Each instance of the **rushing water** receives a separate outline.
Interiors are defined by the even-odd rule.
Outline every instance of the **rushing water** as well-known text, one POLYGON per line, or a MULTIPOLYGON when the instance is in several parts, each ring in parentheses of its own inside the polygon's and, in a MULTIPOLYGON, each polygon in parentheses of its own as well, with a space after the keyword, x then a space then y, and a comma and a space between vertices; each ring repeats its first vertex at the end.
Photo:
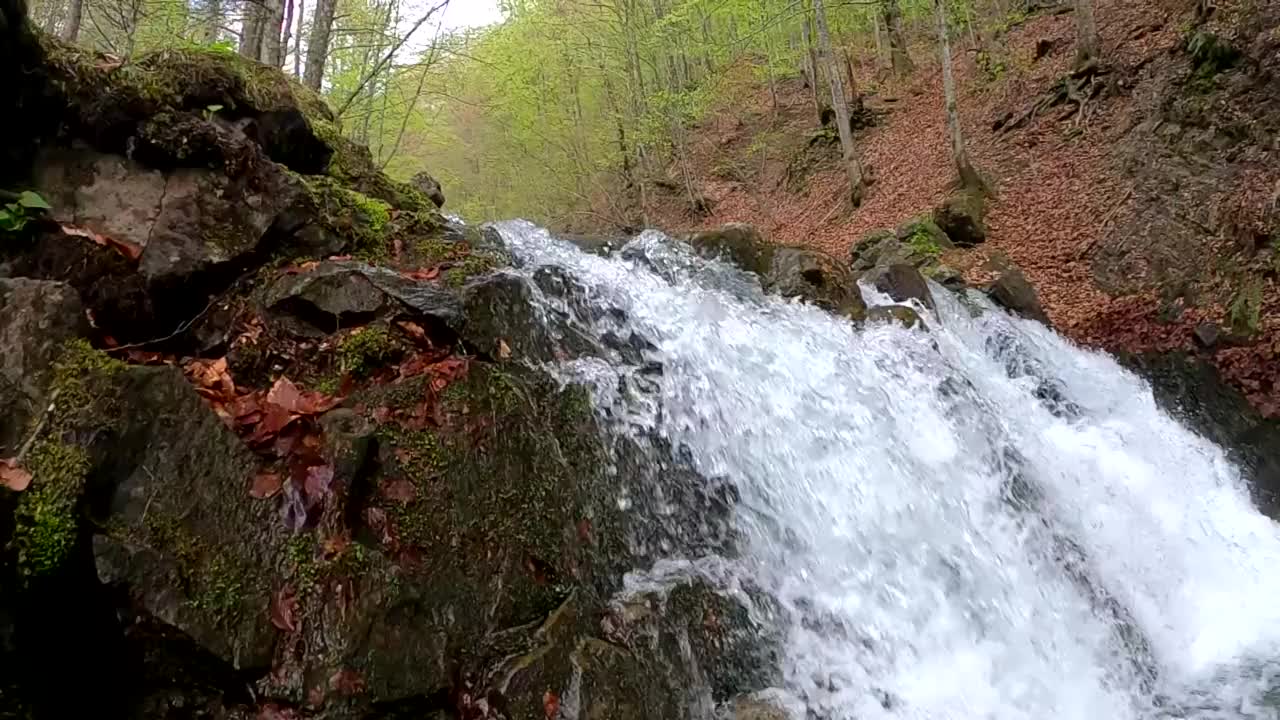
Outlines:
POLYGON ((925 313, 929 333, 885 324, 858 329, 811 306, 765 296, 753 279, 650 231, 610 258, 588 255, 525 222, 498 226, 527 274, 551 265, 581 284, 591 305, 622 310, 580 318, 578 330, 599 337, 631 331, 649 340, 642 357, 566 360, 555 371, 593 386, 599 410, 621 432, 653 432, 684 451, 702 476, 726 478, 738 488, 733 523, 741 544, 734 558, 716 565, 766 590, 784 610, 783 694, 798 717, 973 719, 1275 718, 1280 677, 1280 527, 1254 510, 1240 475, 1219 448, 1185 429, 1158 408, 1147 385, 1105 355, 1083 351, 1041 326, 936 288, 937 312, 925 313))

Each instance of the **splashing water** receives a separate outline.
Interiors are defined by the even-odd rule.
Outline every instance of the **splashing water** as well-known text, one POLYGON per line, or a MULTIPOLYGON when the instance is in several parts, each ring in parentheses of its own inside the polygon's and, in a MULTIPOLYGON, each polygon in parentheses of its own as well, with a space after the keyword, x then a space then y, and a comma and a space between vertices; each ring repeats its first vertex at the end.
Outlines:
POLYGON ((783 609, 785 693, 810 717, 838 719, 1275 718, 1280 677, 1280 528, 1253 508, 1239 473, 1219 448, 1185 429, 1156 407, 1148 386, 1104 355, 1080 350, 1044 327, 934 287, 938 310, 925 314, 930 332, 873 324, 861 330, 814 307, 765 296, 751 276, 702 258, 658 233, 645 233, 612 258, 588 255, 525 222, 510 222, 497 226, 526 273, 556 267, 583 287, 589 303, 623 311, 580 320, 580 331, 600 337, 624 328, 652 342, 643 359, 662 368, 643 394, 618 391, 643 367, 619 357, 564 362, 555 371, 594 388, 599 411, 619 429, 654 433, 686 452, 703 477, 725 477, 738 488, 734 524, 742 543, 737 557, 716 562, 768 592, 783 609))

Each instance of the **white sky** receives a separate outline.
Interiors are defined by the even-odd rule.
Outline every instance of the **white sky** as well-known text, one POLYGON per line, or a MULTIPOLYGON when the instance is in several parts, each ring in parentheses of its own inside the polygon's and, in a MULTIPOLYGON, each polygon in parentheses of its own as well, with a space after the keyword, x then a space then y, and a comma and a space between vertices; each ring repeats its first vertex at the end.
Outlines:
POLYGON ((501 21, 502 17, 497 6, 497 0, 451 0, 443 17, 443 24, 446 29, 454 29, 487 25, 501 21))

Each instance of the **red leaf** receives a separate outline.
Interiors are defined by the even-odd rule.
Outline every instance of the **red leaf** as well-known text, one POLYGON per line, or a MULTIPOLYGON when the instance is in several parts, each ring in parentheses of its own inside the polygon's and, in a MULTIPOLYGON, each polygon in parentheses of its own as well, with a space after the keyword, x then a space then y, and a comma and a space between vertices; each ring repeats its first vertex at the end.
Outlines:
POLYGON ((286 377, 281 376, 274 384, 267 395, 267 402, 291 412, 300 413, 298 407, 301 402, 301 393, 295 385, 286 377))
POLYGON ((419 324, 409 321, 401 321, 396 323, 398 327, 415 340, 423 341, 427 341, 427 336, 426 332, 419 324))
POLYGON ((427 281, 436 279, 440 274, 440 266, 435 266, 427 269, 421 269, 402 273, 403 276, 409 279, 427 281))
POLYGON ((350 696, 364 692, 365 688, 365 682, 361 674, 351 669, 344 669, 335 673, 331 677, 329 681, 330 688, 338 692, 343 695, 350 696))
POLYGON ((412 502, 416 496, 416 489, 412 482, 405 479, 396 478, 385 483, 382 487, 382 492, 385 497, 391 500, 405 504, 412 502))
POLYGON ((274 626, 287 632, 294 632, 297 628, 295 618, 298 604, 295 591, 292 586, 286 584, 272 595, 270 611, 270 620, 274 626))
POLYGON ((0 485, 16 492, 25 491, 32 481, 32 474, 20 466, 15 458, 0 459, 0 485))
POLYGON ((133 243, 101 235, 89 229, 62 223, 61 228, 65 234, 85 238, 101 246, 113 249, 132 261, 137 261, 143 252, 143 248, 133 243))
POLYGON ((283 478, 279 473, 261 472, 255 476, 250 492, 251 497, 261 499, 270 498, 277 494, 281 489, 283 485, 283 478))
POLYGON ((224 357, 214 360, 193 360, 184 367, 185 372, 201 394, 211 399, 221 399, 227 401, 235 400, 236 387, 228 371, 227 361, 224 357))
POLYGON ((335 470, 329 465, 317 465, 307 468, 304 490, 309 499, 317 499, 330 495, 335 470))
POLYGON ((543 704, 545 716, 548 720, 556 720, 559 714, 560 702, 558 695, 549 690, 544 693, 543 700, 543 704))

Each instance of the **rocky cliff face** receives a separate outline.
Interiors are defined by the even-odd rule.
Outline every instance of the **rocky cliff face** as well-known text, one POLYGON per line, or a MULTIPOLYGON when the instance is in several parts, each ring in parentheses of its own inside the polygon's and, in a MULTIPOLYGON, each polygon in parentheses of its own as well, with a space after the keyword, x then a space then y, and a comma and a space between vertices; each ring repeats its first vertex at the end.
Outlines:
MULTIPOLYGON (((344 140, 323 101, 273 70, 212 51, 169 51, 119 64, 29 33, 13 3, 3 7, 3 69, 19 68, 0 113, 25 117, 21 142, 7 143, 2 186, 37 191, 50 208, 31 208, 23 227, 0 234, 0 469, 0 717, 218 718, 367 717, 554 718, 567 706, 581 718, 683 717, 691 707, 723 702, 760 714, 743 695, 768 685, 772 640, 760 638, 744 606, 696 583, 665 594, 618 595, 623 573, 675 541, 722 547, 731 537, 663 537, 646 522, 644 443, 604 436, 582 388, 563 386, 525 361, 596 352, 590 344, 552 335, 531 313, 529 282, 501 271, 509 262, 499 243, 478 230, 449 226, 436 209, 445 196, 429 175, 401 184, 376 171, 367 151, 344 140), (615 498, 633 484, 636 506, 624 514, 615 498)), ((705 528, 728 506, 689 471, 668 463, 661 472, 705 528)), ((562 278, 546 277, 543 291, 573 293, 562 278)))

